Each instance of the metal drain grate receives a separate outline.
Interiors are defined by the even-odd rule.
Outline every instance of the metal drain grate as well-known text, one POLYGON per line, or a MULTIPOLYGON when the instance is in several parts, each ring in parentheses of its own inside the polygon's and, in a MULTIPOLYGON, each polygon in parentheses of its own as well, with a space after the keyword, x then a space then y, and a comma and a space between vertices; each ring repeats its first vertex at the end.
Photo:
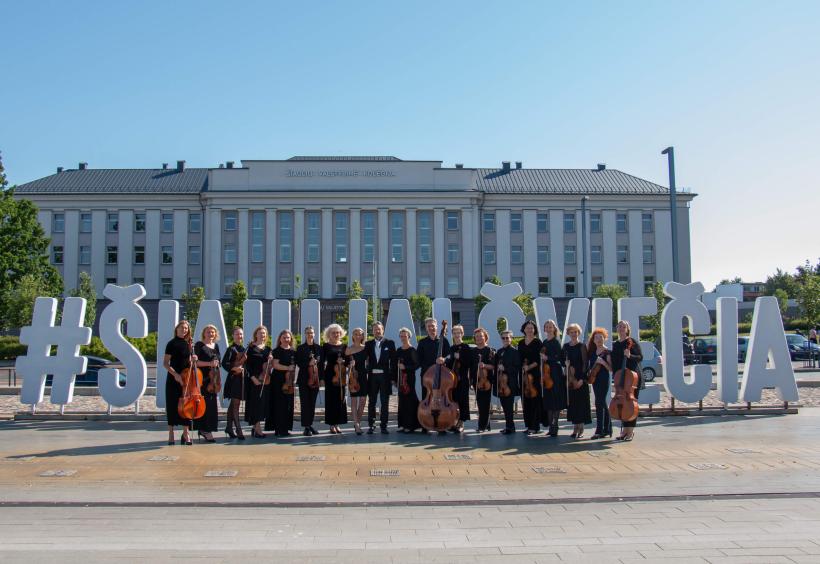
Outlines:
POLYGON ((370 477, 397 477, 400 475, 400 471, 397 469, 370 469, 370 477))
POLYGON ((321 462, 326 460, 326 455, 301 455, 296 457, 296 462, 321 462))
POLYGON ((60 469, 56 470, 48 470, 43 472, 38 475, 44 477, 69 477, 74 475, 78 472, 76 470, 68 469, 60 469))
POLYGON ((563 474, 567 471, 563 468, 552 466, 547 467, 533 467, 532 469, 535 473, 542 474, 563 474))
POLYGON ((205 473, 203 477, 234 477, 238 475, 238 471, 234 470, 210 470, 205 473))
POLYGON ((728 469, 728 466, 724 464, 714 463, 690 463, 689 466, 695 469, 700 470, 721 470, 728 469))
POLYGON ((469 454, 465 454, 458 453, 454 454, 445 454, 444 457, 447 460, 472 460, 473 456, 469 454))
POLYGON ((171 462, 179 460, 179 456, 163 455, 157 455, 149 458, 148 461, 156 462, 163 461, 167 461, 171 462))

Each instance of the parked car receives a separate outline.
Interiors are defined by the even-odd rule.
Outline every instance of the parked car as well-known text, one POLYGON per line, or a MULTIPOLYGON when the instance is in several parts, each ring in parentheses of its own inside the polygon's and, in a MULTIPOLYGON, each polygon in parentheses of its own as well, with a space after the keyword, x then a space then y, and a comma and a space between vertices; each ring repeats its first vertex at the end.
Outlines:
POLYGON ((816 357, 820 352, 820 347, 816 344, 810 341, 802 335, 796 334, 786 334, 787 343, 792 361, 810 358, 810 356, 816 357))
POLYGON ((694 351, 695 362, 701 364, 713 362, 716 362, 717 342, 716 337, 710 336, 705 337, 697 337, 692 340, 694 351))
POLYGON ((738 338, 738 361, 742 363, 745 362, 746 355, 748 348, 749 341, 749 337, 743 336, 738 338))
POLYGON ((641 363, 643 379, 647 382, 652 382, 658 376, 663 376, 663 357, 653 343, 646 341, 640 341, 641 350, 643 355, 643 359, 641 363))
POLYGON ((687 335, 682 335, 683 343, 683 347, 684 365, 689 365, 695 363, 695 356, 694 347, 687 335))
MULTIPOLYGON (((115 364, 108 359, 92 356, 88 356, 87 368, 85 373, 75 377, 75 386, 98 386, 98 376, 99 370, 103 368, 111 367, 115 364)), ((126 374, 121 370, 119 374, 119 382, 121 386, 125 384, 126 374)), ((46 386, 52 386, 53 375, 47 375, 46 380, 46 386)))

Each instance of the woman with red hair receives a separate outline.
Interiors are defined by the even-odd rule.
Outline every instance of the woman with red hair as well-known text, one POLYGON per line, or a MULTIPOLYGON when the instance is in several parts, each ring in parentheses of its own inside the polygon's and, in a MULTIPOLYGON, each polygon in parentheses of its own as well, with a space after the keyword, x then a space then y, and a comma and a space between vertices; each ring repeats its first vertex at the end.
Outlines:
POLYGON ((589 375, 596 374, 592 385, 595 399, 596 423, 596 430, 591 439, 597 439, 612 435, 612 424, 609 409, 611 372, 612 374, 611 351, 606 348, 606 341, 609 334, 605 328, 596 327, 591 334, 587 347, 588 367, 589 375))

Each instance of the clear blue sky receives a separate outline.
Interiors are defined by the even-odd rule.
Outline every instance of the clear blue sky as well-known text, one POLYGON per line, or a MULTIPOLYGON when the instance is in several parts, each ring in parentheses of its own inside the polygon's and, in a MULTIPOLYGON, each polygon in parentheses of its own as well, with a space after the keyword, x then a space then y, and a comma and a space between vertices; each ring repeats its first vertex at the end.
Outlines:
POLYGON ((699 193, 691 212, 694 276, 709 287, 725 276, 761 279, 778 267, 788 269, 820 255, 818 179, 820 116, 820 2, 717 1, 495 2, 13 2, 1 0, 3 86, 0 90, 0 149, 11 183, 21 183, 88 160, 91 167, 150 167, 184 158, 190 166, 214 166, 226 160, 285 158, 297 154, 389 154, 408 159, 444 159, 445 165, 496 166, 503 160, 523 160, 525 167, 593 167, 597 162, 667 185, 666 162, 659 152, 668 145, 676 146, 678 184, 699 193))

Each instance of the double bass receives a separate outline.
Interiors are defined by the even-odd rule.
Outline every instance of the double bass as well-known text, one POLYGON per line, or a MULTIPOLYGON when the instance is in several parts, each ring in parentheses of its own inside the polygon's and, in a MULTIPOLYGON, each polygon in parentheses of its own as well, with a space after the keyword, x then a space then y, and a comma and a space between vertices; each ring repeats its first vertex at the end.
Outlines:
POLYGON ((206 406, 204 398, 201 393, 201 389, 203 376, 202 372, 196 365, 194 358, 193 349, 191 349, 190 362, 189 366, 183 369, 180 375, 183 381, 183 391, 182 395, 178 401, 178 412, 181 417, 189 420, 198 419, 204 416, 206 410, 206 406))
MULTIPOLYGON (((627 359, 626 355, 624 355, 622 366, 614 375, 615 390, 615 394, 610 403, 609 408, 610 414, 613 419, 624 421, 632 421, 638 418, 639 406, 635 394, 639 379, 638 373, 626 367, 627 359)), ((633 344, 633 340, 629 337, 626 342, 625 348, 630 349, 633 344)))
MULTIPOLYGON (((457 384, 457 377, 452 371, 441 364, 436 364, 428 368, 422 377, 422 384, 427 391, 426 397, 419 405, 417 412, 419 423, 429 431, 445 431, 455 426, 459 418, 459 409, 452 396, 454 390, 457 384)), ((437 358, 442 357, 444 339, 447 327, 447 321, 443 321, 438 350, 437 358)))

